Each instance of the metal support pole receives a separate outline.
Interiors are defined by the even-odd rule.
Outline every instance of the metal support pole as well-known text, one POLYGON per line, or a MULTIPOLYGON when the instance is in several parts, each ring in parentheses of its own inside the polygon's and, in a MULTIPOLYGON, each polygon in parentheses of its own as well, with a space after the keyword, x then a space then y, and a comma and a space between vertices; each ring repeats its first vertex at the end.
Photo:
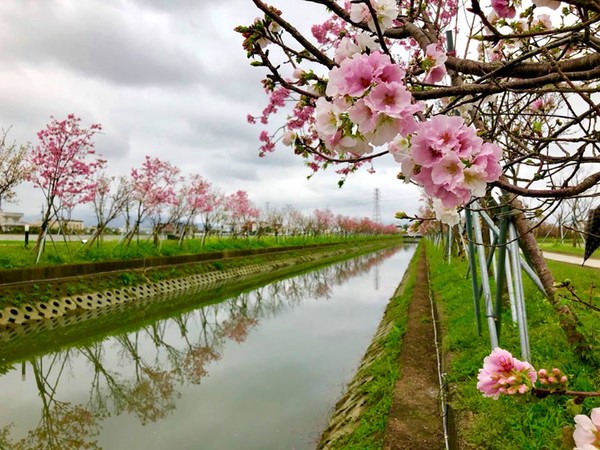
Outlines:
MULTIPOLYGON (((546 296, 546 292, 539 278, 535 272, 527 263, 524 258, 520 257, 520 263, 522 267, 530 278, 536 285, 541 292, 546 296)), ((495 235, 499 235, 500 232, 489 216, 485 211, 480 211, 481 216, 486 223, 490 229, 495 235)))
POLYGON ((475 253, 472 224, 472 216, 471 211, 467 208, 465 211, 465 222, 468 242, 469 264, 471 275, 474 309, 476 320, 478 336, 481 336, 482 332, 481 317, 477 276, 477 272, 475 264, 475 253))
POLYGON ((475 237, 475 243, 477 246, 477 251, 480 270, 483 293, 489 332, 490 336, 491 349, 498 347, 498 337, 496 328, 496 324, 492 302, 489 281, 489 277, 487 269, 486 259, 481 228, 479 221, 479 217, 476 215, 473 220, 473 226, 475 237))
POLYGON ((506 282, 508 293, 511 311, 511 316, 513 323, 517 323, 517 315, 516 308, 515 295, 513 285, 510 256, 505 259, 506 282))
POLYGON ((519 330, 521 349, 521 358, 526 361, 531 361, 527 324, 527 319, 522 282, 520 258, 516 231, 513 223, 511 222, 508 227, 508 231, 511 248, 511 255, 515 293, 515 304, 517 315, 517 322, 519 330))
POLYGON ((507 220, 503 217, 501 217, 499 235, 497 236, 498 248, 498 263, 496 267, 496 282, 495 305, 495 313, 497 317, 497 331, 499 337, 501 333, 502 296, 504 287, 506 267, 506 263, 507 227, 508 229, 507 220))

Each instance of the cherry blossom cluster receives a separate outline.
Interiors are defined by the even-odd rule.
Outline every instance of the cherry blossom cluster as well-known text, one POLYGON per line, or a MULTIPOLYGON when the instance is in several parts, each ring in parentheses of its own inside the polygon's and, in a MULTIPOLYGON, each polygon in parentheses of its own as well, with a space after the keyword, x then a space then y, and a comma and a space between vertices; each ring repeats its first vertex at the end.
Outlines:
POLYGON ((415 114, 423 109, 422 103, 412 103, 412 96, 403 83, 404 71, 400 66, 391 62, 390 57, 377 51, 367 54, 357 54, 342 61, 339 67, 335 67, 330 71, 326 91, 332 102, 321 96, 317 101, 315 111, 315 127, 319 137, 328 149, 343 154, 348 152, 357 155, 373 152, 373 146, 380 146, 390 142, 399 134, 406 135, 416 128, 415 114))
POLYGON ((498 399, 500 395, 505 395, 524 394, 531 391, 537 378, 537 374, 534 368, 527 362, 523 362, 513 357, 511 353, 501 348, 495 348, 490 355, 485 358, 483 368, 479 370, 477 388, 487 397, 491 397, 494 399, 498 399))
MULTIPOLYGON (((491 0, 491 5, 495 13, 498 17, 503 18, 509 18, 511 19, 515 17, 517 12, 516 7, 520 5, 521 1, 509 0, 491 0)), ((533 0, 533 4, 538 7, 548 7, 552 9, 557 9, 561 6, 561 2, 556 0, 533 0)))
POLYGON ((568 385, 568 378, 558 368, 554 368, 550 371, 541 368, 538 372, 538 382, 546 389, 553 391, 563 391, 567 389, 568 385))
POLYGON ((425 122, 419 123, 410 140, 402 137, 396 139, 389 147, 390 152, 401 165, 402 173, 406 180, 413 180, 423 187, 427 195, 440 200, 441 204, 436 207, 437 217, 444 215, 443 210, 453 209, 469 201, 472 196, 480 197, 485 195, 487 184, 498 179, 502 170, 500 164, 501 150, 497 145, 485 142, 478 136, 474 127, 466 125, 461 117, 438 115, 425 122))
MULTIPOLYGON (((369 0, 371 7, 375 13, 377 21, 381 31, 385 31, 392 26, 394 21, 399 16, 399 11, 396 0, 369 0)), ((374 32, 377 30, 373 15, 367 3, 352 3, 350 11, 350 19, 354 22, 358 23, 362 22, 366 22, 370 30, 374 32)))
MULTIPOLYGON (((406 6, 393 0, 370 0, 363 2, 348 2, 344 5, 353 23, 366 23, 371 32, 348 28, 348 23, 335 17, 321 25, 312 27, 313 34, 326 50, 332 52, 336 66, 330 69, 327 79, 296 67, 291 78, 285 80, 287 86, 296 86, 307 94, 293 100, 291 89, 276 87, 270 79, 265 80, 265 88, 270 94, 269 103, 260 117, 248 116, 248 121, 267 123, 268 117, 282 107, 287 99, 295 101, 295 106, 285 125, 274 134, 263 131, 260 136, 260 156, 273 151, 276 143, 275 135, 281 131, 281 140, 284 145, 293 147, 297 154, 313 154, 313 161, 307 165, 314 171, 327 164, 328 158, 335 157, 355 161, 337 172, 345 176, 358 168, 376 148, 385 147, 401 165, 405 180, 419 184, 435 202, 436 216, 445 223, 457 223, 456 208, 468 202, 472 196, 484 196, 488 183, 496 181, 501 173, 499 147, 490 143, 484 143, 473 126, 467 126, 461 117, 436 116, 428 121, 423 115, 425 104, 415 100, 405 84, 405 65, 392 60, 377 36, 381 32, 398 24, 399 8, 406 6)), ((414 58, 421 71, 423 84, 437 84, 445 78, 447 56, 440 43, 426 46, 423 57, 414 58)), ((261 25, 256 20, 252 27, 237 27, 246 39, 244 45, 250 52, 250 41, 254 42, 256 55, 262 52, 256 46, 257 33, 264 37, 269 35, 270 18, 261 25)))

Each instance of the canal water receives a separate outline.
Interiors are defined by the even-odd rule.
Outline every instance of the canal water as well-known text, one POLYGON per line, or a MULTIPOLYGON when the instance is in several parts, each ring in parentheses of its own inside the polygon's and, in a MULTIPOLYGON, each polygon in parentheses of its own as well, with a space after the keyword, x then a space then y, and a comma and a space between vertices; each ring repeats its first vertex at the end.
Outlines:
POLYGON ((133 331, 36 357, 27 356, 27 348, 23 348, 23 361, 4 368, 0 377, 0 449, 60 449, 151 450, 155 449, 254 450, 313 449, 337 399, 352 376, 373 335, 388 301, 400 281, 414 250, 414 246, 384 250, 348 260, 298 276, 278 281, 220 302, 155 322, 133 331))

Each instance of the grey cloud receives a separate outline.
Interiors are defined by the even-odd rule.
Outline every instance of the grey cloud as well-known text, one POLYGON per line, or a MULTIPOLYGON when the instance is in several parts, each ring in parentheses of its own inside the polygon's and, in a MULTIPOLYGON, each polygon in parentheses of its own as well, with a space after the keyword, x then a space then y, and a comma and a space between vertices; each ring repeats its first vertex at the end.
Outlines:
POLYGON ((119 6, 116 2, 86 2, 73 3, 66 6, 60 2, 28 3, 25 8, 20 2, 13 2, 10 10, 6 4, 1 18, 4 36, 3 52, 5 56, 9 55, 15 60, 25 61, 29 64, 37 65, 43 62, 62 65, 90 76, 102 78, 118 84, 133 85, 173 85, 194 83, 201 79, 202 73, 200 64, 191 51, 177 41, 176 37, 167 26, 168 21, 162 22, 154 18, 150 19, 141 14, 135 15, 119 6))

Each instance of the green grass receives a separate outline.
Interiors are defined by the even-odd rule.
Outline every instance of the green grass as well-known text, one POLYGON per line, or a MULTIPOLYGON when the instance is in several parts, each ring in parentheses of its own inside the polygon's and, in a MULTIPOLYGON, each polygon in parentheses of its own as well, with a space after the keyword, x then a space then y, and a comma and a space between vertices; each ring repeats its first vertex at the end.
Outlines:
MULTIPOLYGON (((571 240, 565 240, 562 244, 559 239, 549 238, 547 239, 538 241, 538 245, 541 250, 544 251, 560 253, 578 256, 583 257, 585 245, 580 241, 577 246, 574 246, 571 240)), ((600 250, 596 254, 592 255, 592 258, 600 258, 600 250)))
MULTIPOLYGON (((195 254, 214 251, 251 249, 344 242, 359 240, 381 239, 383 236, 355 236, 351 237, 333 236, 303 237, 285 237, 276 239, 270 236, 246 239, 244 238, 228 239, 209 238, 203 247, 199 239, 191 239, 183 241, 182 247, 178 245, 177 241, 168 240, 164 241, 156 248, 150 241, 142 240, 138 243, 134 241, 128 248, 117 241, 105 241, 98 246, 94 246, 90 248, 84 247, 81 242, 74 241, 65 243, 64 241, 48 242, 38 265, 47 265, 71 263, 79 263, 140 258, 162 256, 169 256, 195 254)), ((2 241, 0 236, 0 269, 22 268, 35 265, 36 255, 32 250, 34 243, 30 242, 30 249, 25 249, 22 242, 14 241, 2 241)), ((398 239, 398 235, 393 235, 391 239, 398 239)))
MULTIPOLYGON (((555 396, 542 400, 526 398, 502 397, 498 400, 486 398, 476 389, 477 375, 483 363, 483 358, 491 352, 485 321, 483 336, 477 336, 470 280, 466 278, 468 264, 463 260, 453 259, 451 264, 444 263, 441 250, 428 243, 427 253, 429 257, 431 274, 431 284, 443 321, 445 332, 443 344, 445 353, 449 356, 448 377, 450 389, 450 403, 458 419, 459 448, 502 450, 542 449, 555 450, 572 448, 572 444, 564 436, 571 436, 574 417, 564 408, 567 398, 555 396)), ((597 367, 581 361, 570 348, 552 307, 529 280, 524 280, 532 359, 532 363, 536 369, 558 367, 568 374, 571 381, 570 388, 578 390, 594 390, 600 386, 600 375, 597 367)), ((504 313, 500 346, 512 352, 515 357, 520 358, 518 331, 510 322, 508 306, 504 313)), ((584 412, 600 404, 598 400, 587 399, 584 403, 584 412)), ((584 271, 575 266, 570 266, 563 269, 572 274, 584 271)))

